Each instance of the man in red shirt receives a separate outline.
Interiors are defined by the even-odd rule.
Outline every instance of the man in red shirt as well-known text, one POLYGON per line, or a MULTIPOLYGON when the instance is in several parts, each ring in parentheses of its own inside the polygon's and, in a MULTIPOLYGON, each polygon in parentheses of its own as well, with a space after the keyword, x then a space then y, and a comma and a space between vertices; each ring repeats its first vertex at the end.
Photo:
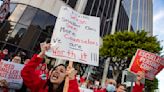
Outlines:
POLYGON ((135 85, 133 88, 133 91, 131 92, 143 92, 144 84, 141 83, 141 80, 145 77, 145 73, 141 71, 138 71, 136 80, 135 85))

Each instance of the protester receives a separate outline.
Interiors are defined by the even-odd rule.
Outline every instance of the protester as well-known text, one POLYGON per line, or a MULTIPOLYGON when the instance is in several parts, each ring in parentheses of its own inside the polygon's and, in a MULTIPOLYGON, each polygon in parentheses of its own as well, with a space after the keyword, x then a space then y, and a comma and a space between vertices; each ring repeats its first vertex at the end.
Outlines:
POLYGON ((0 60, 2 59, 6 59, 5 58, 8 54, 8 49, 4 49, 3 51, 0 51, 0 60))
POLYGON ((126 85, 122 84, 118 84, 116 90, 116 92, 126 92, 126 85))
POLYGON ((141 83, 141 81, 145 76, 144 72, 140 71, 138 71, 136 80, 135 85, 133 88, 133 91, 131 92, 143 92, 144 84, 141 83))
MULTIPOLYGON (((7 84, 8 84, 6 80, 2 79, 0 79, 1 84, 0 82, 1 86, 2 84, 2 89, 1 87, 0 92, 18 92, 15 90, 19 90, 17 89, 9 89, 7 84)), ((21 57, 16 55, 17 56, 14 56, 11 62, 19 64, 21 63, 21 57)), ((7 54, 6 52, 5 54, 7 54)), ((7 51, 8 53, 8 50, 7 51)))
POLYGON ((109 92, 114 92, 116 89, 116 81, 113 79, 107 79, 106 83, 107 83, 106 87, 106 91, 109 92))
POLYGON ((21 57, 17 55, 15 56, 14 56, 11 62, 19 64, 21 64, 21 57))
POLYGON ((44 55, 45 57, 45 52, 50 48, 50 44, 46 44, 46 42, 41 48, 41 52, 37 55, 35 54, 32 58, 29 63, 25 65, 25 66, 21 72, 21 77, 22 75, 23 80, 26 85, 31 91, 32 92, 63 92, 63 89, 66 76, 70 77, 69 78, 69 85, 68 92, 79 92, 77 80, 76 81, 75 74, 77 73, 73 68, 69 67, 68 66, 67 70, 65 66, 61 64, 57 66, 51 71, 50 72, 49 78, 46 82, 39 78, 38 77, 35 73, 35 71, 36 67, 40 64, 43 59, 44 55))
POLYGON ((47 66, 44 62, 44 64, 42 64, 40 69, 36 70, 35 69, 35 74, 37 74, 37 76, 43 80, 47 80, 48 76, 47 66))
POLYGON ((31 60, 29 59, 25 59, 24 62, 25 65, 31 60))

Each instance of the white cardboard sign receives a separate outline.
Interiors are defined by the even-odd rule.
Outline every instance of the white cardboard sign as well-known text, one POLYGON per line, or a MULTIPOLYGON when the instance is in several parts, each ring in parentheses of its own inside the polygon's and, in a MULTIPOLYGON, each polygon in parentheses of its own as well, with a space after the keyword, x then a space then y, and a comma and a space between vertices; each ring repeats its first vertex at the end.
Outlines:
POLYGON ((99 62, 99 42, 100 20, 98 17, 94 17, 81 14, 68 7, 64 6, 62 6, 60 11, 58 17, 53 33, 51 40, 51 50, 50 50, 46 53, 48 56, 58 58, 72 61, 82 63, 91 65, 98 66, 99 62))

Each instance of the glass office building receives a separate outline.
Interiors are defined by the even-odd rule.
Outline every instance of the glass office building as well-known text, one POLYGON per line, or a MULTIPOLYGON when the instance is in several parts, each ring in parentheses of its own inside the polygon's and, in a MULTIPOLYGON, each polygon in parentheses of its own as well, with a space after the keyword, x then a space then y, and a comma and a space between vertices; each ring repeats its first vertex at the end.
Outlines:
POLYGON ((131 23, 133 30, 143 30, 149 33, 149 35, 152 35, 153 31, 153 1, 151 0, 122 0, 122 4, 126 12, 126 13, 130 19, 130 13, 132 17, 131 18, 131 23), (132 8, 131 6, 132 4, 132 8), (131 9, 133 10, 130 10, 131 9))
MULTIPOLYGON (((4 22, 0 24, 0 49, 4 49, 5 48, 9 49, 9 52, 14 53, 16 53, 20 51, 24 51, 25 52, 30 56, 34 53, 38 52, 40 49, 40 42, 46 41, 44 40, 46 39, 50 39, 52 34, 53 29, 55 25, 56 19, 58 15, 59 10, 61 6, 65 5, 73 8, 84 14, 94 16, 100 17, 101 22, 100 29, 100 36, 102 37, 106 35, 111 33, 113 22, 115 16, 114 16, 117 0, 14 0, 10 0, 10 11, 4 22)), ((129 20, 132 21, 130 25, 132 31, 134 31, 138 29, 144 29, 152 34, 152 0, 132 0, 133 1, 132 18, 130 19, 130 11, 131 0, 122 0, 118 0, 120 2, 118 14, 117 21, 115 29, 116 31, 120 31, 127 30, 128 28, 129 20), (137 7, 139 6, 140 8, 137 7)))

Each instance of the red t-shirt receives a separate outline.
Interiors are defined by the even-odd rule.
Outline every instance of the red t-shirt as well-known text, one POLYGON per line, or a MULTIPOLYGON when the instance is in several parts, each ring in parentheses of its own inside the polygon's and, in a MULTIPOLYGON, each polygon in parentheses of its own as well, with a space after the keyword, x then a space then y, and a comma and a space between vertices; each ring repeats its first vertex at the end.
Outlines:
POLYGON ((144 85, 141 83, 139 86, 136 82, 134 88, 133 86, 133 91, 131 92, 142 92, 143 91, 144 85))

